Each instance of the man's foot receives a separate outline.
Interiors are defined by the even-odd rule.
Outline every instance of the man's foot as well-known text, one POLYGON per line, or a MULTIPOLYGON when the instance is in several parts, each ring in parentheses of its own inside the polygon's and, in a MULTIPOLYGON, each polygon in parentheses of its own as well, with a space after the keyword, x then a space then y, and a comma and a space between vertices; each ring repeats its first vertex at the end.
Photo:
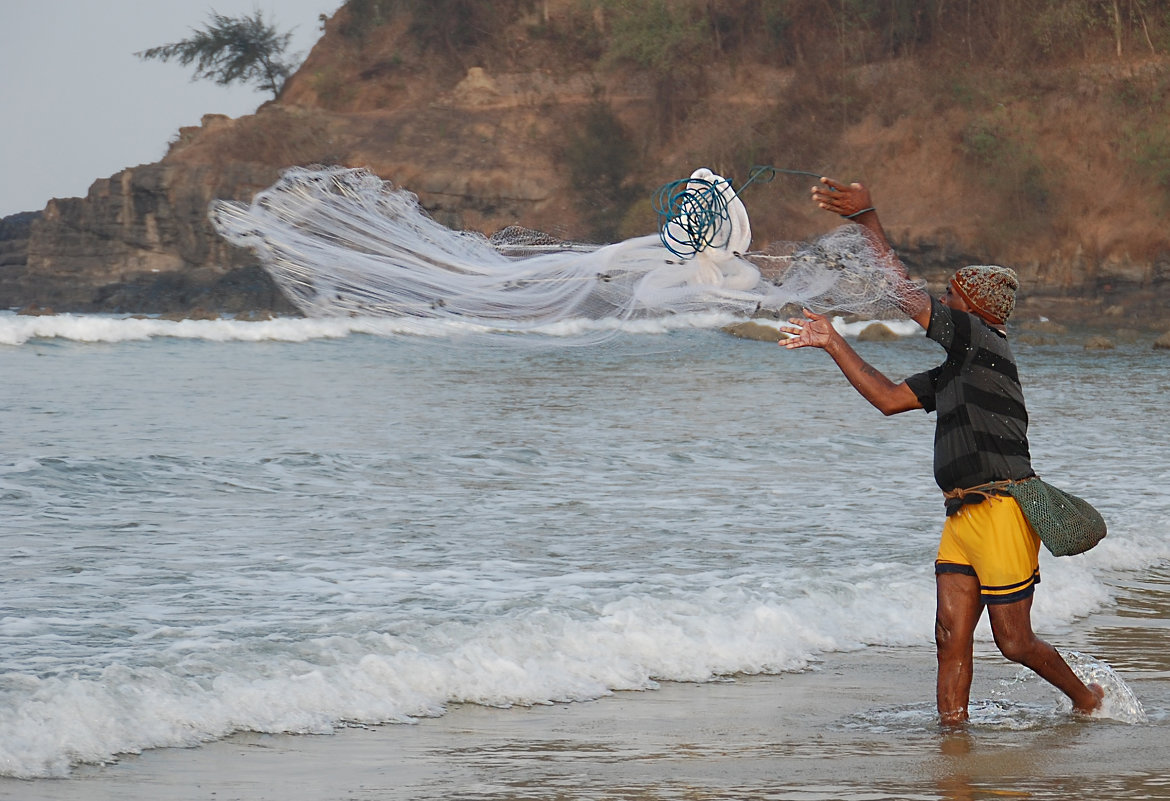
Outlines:
POLYGON ((1089 715, 1098 710, 1102 705, 1105 694, 1103 687, 1100 684, 1094 683, 1086 685, 1088 689, 1093 695, 1094 701, 1088 706, 1078 706, 1074 705, 1074 712, 1085 715, 1089 715))

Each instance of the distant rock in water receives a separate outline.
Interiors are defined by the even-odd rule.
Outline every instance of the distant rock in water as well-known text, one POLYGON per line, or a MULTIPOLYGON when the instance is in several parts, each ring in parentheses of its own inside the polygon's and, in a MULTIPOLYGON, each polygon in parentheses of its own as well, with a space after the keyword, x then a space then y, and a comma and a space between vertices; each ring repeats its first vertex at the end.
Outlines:
POLYGON ((879 322, 874 322, 869 325, 859 333, 857 337, 858 341, 867 342, 884 342, 899 340, 899 335, 886 325, 879 322))
POLYGON ((1170 350, 1170 330, 1158 338, 1153 344, 1154 349, 1170 350))
POLYGON ((1111 350, 1115 348, 1115 344, 1109 339, 1103 336, 1093 336, 1084 342, 1084 350, 1111 350))
POLYGON ((727 333, 738 338, 756 341, 769 342, 779 342, 784 336, 776 326, 752 321, 747 321, 726 326, 722 330, 727 333))

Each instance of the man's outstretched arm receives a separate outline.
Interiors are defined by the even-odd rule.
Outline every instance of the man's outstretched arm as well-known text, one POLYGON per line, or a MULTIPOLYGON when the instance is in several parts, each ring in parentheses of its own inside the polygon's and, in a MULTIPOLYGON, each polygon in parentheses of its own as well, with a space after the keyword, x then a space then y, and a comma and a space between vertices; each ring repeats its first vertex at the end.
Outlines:
POLYGON ((784 332, 790 334, 791 338, 777 343, 788 349, 815 347, 823 349, 830 355, 854 388, 877 409, 887 416, 914 409, 922 408, 921 402, 905 382, 896 384, 882 373, 864 361, 832 325, 826 316, 816 314, 805 309, 806 320, 790 320, 790 325, 781 327, 784 332))
POLYGON ((930 316, 930 302, 926 293, 912 284, 905 267, 897 256, 889 242, 874 205, 869 190, 860 183, 847 184, 824 176, 818 185, 812 188, 812 199, 820 208, 837 214, 864 227, 884 266, 906 280, 906 292, 900 301, 903 312, 920 324, 924 329, 928 327, 930 316))

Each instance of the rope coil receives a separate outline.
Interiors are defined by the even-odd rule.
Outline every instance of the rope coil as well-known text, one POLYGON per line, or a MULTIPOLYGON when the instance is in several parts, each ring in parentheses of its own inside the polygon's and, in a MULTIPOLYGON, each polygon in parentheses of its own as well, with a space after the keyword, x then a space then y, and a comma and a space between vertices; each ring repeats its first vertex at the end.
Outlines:
POLYGON ((654 199, 654 207, 660 220, 659 230, 663 245, 676 256, 687 260, 708 247, 725 247, 730 238, 731 228, 728 202, 717 183, 699 178, 689 178, 668 183, 659 189, 654 199))
POLYGON ((764 165, 756 165, 751 168, 748 178, 737 192, 725 193, 724 188, 731 189, 731 183, 724 178, 714 182, 694 177, 673 181, 662 186, 657 190, 653 202, 659 221, 659 232, 662 243, 671 253, 685 260, 708 248, 725 248, 733 234, 729 205, 732 198, 739 198, 742 192, 753 182, 769 183, 779 174, 800 175, 820 179, 820 175, 808 171, 787 169, 764 165))

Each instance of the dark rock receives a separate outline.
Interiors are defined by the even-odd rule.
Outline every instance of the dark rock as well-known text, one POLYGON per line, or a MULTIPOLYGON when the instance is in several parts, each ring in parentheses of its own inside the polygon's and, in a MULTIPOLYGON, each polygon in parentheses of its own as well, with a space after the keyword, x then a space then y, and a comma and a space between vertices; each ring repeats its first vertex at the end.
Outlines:
POLYGON ((189 320, 216 320, 221 319, 221 315, 217 312, 208 310, 201 307, 196 307, 190 310, 170 312, 160 315, 161 319, 176 321, 189 320))
POLYGON ((25 272, 27 263, 28 245, 32 225, 40 216, 41 212, 23 212, 0 219, 0 309, 27 305, 35 299, 22 291, 21 278, 25 272))
POLYGON ((281 314, 300 314, 277 287, 267 272, 257 265, 236 268, 224 274, 212 274, 207 271, 198 271, 139 274, 126 282, 106 285, 95 290, 92 303, 94 310, 118 313, 141 312, 160 314, 188 311, 197 308, 214 309, 223 314, 237 314, 250 311, 266 311, 281 314))
POLYGON ((27 244, 32 224, 36 220, 41 216, 41 212, 21 212, 0 219, 0 268, 15 265, 24 265, 27 261, 27 244))

